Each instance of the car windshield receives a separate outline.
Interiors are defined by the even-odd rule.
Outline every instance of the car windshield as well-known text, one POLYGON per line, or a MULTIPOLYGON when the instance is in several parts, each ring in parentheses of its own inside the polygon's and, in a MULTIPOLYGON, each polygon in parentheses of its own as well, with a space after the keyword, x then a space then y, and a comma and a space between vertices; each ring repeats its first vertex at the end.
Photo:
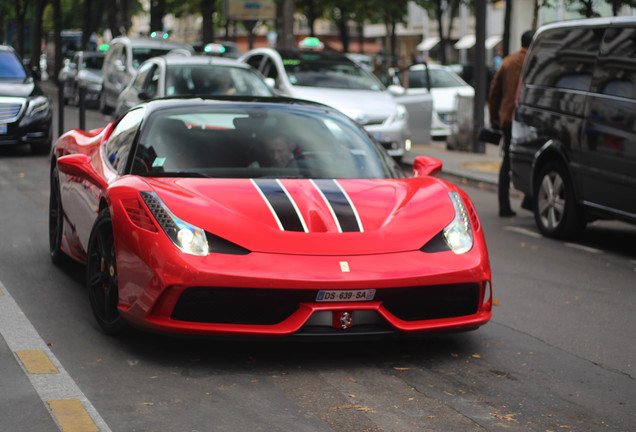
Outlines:
POLYGON ((0 79, 7 80, 25 80, 27 77, 26 71, 20 61, 12 52, 4 51, 0 51, 0 79))
MULTIPOLYGON (((446 70, 430 68, 428 72, 430 79, 430 84, 431 88, 457 87, 467 85, 464 82, 452 73, 446 70)), ((426 72, 423 68, 422 70, 409 70, 408 77, 409 88, 424 88, 428 87, 428 81, 426 72)), ((402 74, 401 73, 399 79, 402 80, 402 74)))
POLYGON ((147 119, 137 147, 132 173, 145 176, 236 178, 399 178, 404 177, 398 165, 389 157, 354 123, 346 117, 318 108, 301 108, 285 105, 263 104, 249 104, 215 105, 207 104, 203 106, 180 107, 159 111, 147 119))
POLYGON ((262 96, 272 96, 272 92, 265 82, 257 75, 249 69, 227 66, 216 66, 215 65, 172 65, 167 68, 165 94, 168 96, 190 94, 223 95, 262 96))
POLYGON ((291 84, 299 86, 360 90, 368 90, 379 91, 384 90, 382 86, 368 71, 356 64, 347 60, 329 59, 309 53, 304 53, 298 58, 293 58, 283 59, 283 63, 291 84))
POLYGON ((102 68, 105 56, 103 55, 91 55, 89 56, 85 56, 83 60, 83 69, 90 69, 101 70, 102 68))

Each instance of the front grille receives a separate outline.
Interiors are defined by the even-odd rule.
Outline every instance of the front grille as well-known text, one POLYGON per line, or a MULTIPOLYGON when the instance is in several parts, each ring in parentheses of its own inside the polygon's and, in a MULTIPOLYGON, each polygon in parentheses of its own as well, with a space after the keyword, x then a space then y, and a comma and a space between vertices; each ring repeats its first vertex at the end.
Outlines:
MULTIPOLYGON (((171 319, 191 322, 266 325, 273 325, 281 322, 297 311, 301 303, 310 303, 315 301, 317 290, 283 289, 224 288, 206 287, 191 287, 182 293, 172 313, 171 319)), ((407 321, 415 321, 457 317, 471 315, 477 312, 479 303, 480 287, 477 283, 465 284, 377 289, 375 300, 382 301, 387 310, 398 318, 407 321)))
POLYGON ((24 104, 24 101, 13 99, 10 101, 6 101, 0 100, 0 122, 7 122, 16 120, 19 115, 22 108, 24 104))

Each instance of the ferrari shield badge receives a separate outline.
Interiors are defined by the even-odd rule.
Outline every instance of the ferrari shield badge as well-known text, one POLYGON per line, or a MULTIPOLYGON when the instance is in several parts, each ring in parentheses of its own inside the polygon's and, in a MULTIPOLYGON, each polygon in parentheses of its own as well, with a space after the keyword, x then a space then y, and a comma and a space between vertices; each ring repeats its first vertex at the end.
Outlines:
POLYGON ((347 261, 342 261, 339 263, 340 265, 341 270, 344 274, 344 272, 348 272, 350 271, 349 264, 347 261))
POLYGON ((333 320, 332 324, 334 328, 347 329, 352 326, 352 311, 333 311, 333 320))

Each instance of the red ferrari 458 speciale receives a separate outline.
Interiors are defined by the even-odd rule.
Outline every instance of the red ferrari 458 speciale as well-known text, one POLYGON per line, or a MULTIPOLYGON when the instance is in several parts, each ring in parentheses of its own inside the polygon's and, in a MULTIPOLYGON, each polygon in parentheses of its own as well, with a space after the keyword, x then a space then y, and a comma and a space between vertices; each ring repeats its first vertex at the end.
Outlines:
POLYGON ((482 229, 470 198, 456 186, 432 175, 443 166, 436 158, 416 157, 412 177, 406 176, 396 162, 360 126, 334 109, 309 102, 283 98, 246 98, 187 98, 154 100, 134 107, 118 120, 96 131, 71 130, 58 139, 51 153, 50 252, 54 264, 71 257, 85 265, 89 299, 96 320, 106 333, 117 334, 128 325, 165 333, 217 336, 281 337, 286 336, 374 336, 475 329, 491 319, 491 271, 482 229))

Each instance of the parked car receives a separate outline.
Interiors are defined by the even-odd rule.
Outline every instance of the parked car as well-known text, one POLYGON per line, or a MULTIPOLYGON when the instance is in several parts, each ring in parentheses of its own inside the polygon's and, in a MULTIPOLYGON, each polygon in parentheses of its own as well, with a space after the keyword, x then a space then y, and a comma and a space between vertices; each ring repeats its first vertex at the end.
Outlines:
POLYGON ((54 264, 71 257, 85 264, 88 295, 96 321, 109 335, 121 332, 127 323, 153 331, 212 336, 342 338, 371 337, 475 329, 491 319, 491 271, 482 228, 470 198, 458 187, 432 175, 441 170, 441 161, 421 155, 414 160, 414 177, 407 177, 399 165, 356 123, 335 109, 316 103, 285 98, 194 98, 159 99, 140 104, 100 131, 69 131, 56 142, 51 160, 50 253, 54 264))
POLYGON ((115 114, 115 119, 132 107, 147 99, 169 96, 192 94, 205 95, 269 96, 273 96, 273 92, 260 75, 244 63, 232 59, 206 56, 179 56, 167 55, 150 59, 141 65, 133 79, 118 98, 115 114))
POLYGON ((393 83, 407 88, 410 94, 432 94, 433 108, 431 131, 432 137, 436 139, 444 139, 451 134, 453 126, 457 120, 456 95, 474 97, 474 88, 467 83, 458 75, 449 68, 442 65, 419 63, 402 70, 393 72, 392 77, 393 83))
POLYGON ((72 103, 79 106, 80 94, 80 87, 85 88, 85 101, 88 106, 97 106, 99 103, 99 98, 102 87, 102 71, 105 55, 105 51, 77 51, 71 60, 66 62, 58 77, 58 81, 63 83, 63 93, 64 103, 72 103))
POLYGON ((128 84, 141 63, 150 58, 163 55, 172 52, 187 55, 193 54, 194 50, 190 45, 170 41, 160 38, 139 38, 117 37, 110 43, 103 66, 103 83, 100 98, 100 110, 106 114, 115 108, 119 95, 128 84))
POLYGON ((546 236, 567 238, 581 231, 589 221, 599 218, 609 218, 636 223, 636 110, 636 17, 589 19, 548 25, 538 29, 525 61, 516 115, 512 127, 511 160, 513 185, 526 194, 538 228, 546 236))
MULTIPOLYGON (((399 160, 411 146, 411 133, 409 128, 407 107, 397 101, 378 79, 365 69, 342 53, 326 51, 262 48, 257 48, 248 52, 239 59, 260 71, 270 82, 273 87, 284 95, 320 102, 338 109, 365 127, 366 130, 386 148, 388 153, 399 160)), ((422 103, 432 105, 430 97, 422 103)))
POLYGON ((8 46, 0 45, 0 145, 6 145, 29 144, 33 153, 48 153, 52 140, 52 112, 50 98, 41 90, 37 79, 38 75, 27 69, 13 48, 8 46))

